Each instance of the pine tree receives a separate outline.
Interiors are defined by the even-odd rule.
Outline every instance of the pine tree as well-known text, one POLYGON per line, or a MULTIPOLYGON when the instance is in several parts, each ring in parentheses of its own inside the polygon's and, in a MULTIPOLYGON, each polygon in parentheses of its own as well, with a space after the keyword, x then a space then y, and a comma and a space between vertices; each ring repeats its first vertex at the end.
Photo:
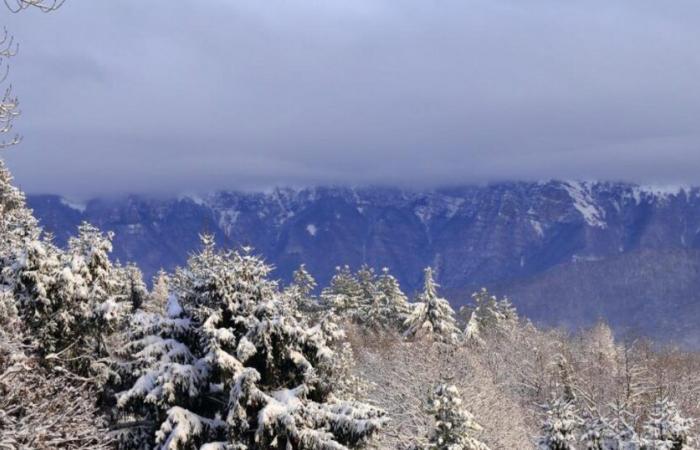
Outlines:
POLYGON ((543 405, 544 413, 544 420, 541 426, 540 435, 537 442, 538 450, 575 450, 576 434, 578 429, 581 424, 581 420, 578 416, 572 402, 564 400, 561 398, 554 398, 548 404, 543 405))
POLYGON ((425 272, 424 290, 418 297, 417 302, 414 304, 409 316, 404 323, 406 330, 404 334, 407 338, 425 337, 448 343, 453 343, 459 340, 460 332, 456 325, 455 314, 448 301, 442 298, 438 297, 436 289, 439 286, 434 282, 431 268, 426 268, 425 272))
POLYGON ((238 449, 335 449, 358 448, 382 425, 382 412, 356 401, 341 401, 334 397, 333 372, 337 366, 337 354, 327 345, 330 338, 320 325, 310 328, 303 328, 284 306, 276 284, 268 279, 270 267, 244 249, 243 253, 215 251, 212 237, 204 236, 204 249, 189 260, 187 267, 176 274, 174 286, 178 307, 168 307, 171 312, 179 310, 179 316, 160 319, 150 318, 136 328, 141 330, 131 344, 132 366, 143 367, 131 388, 118 395, 118 403, 124 414, 147 418, 156 425, 141 435, 151 436, 157 447, 171 449, 196 448, 206 444, 238 449))
POLYGON ((644 423, 643 450, 678 450, 689 449, 692 442, 690 434, 693 424, 692 419, 683 418, 675 404, 666 398, 662 398, 655 403, 648 420, 644 423))
POLYGON ((472 435, 483 430, 475 420, 472 414, 462 406, 462 400, 456 387, 451 385, 441 384, 434 389, 429 408, 436 420, 435 429, 429 438, 429 442, 423 450, 489 450, 488 446, 472 435))

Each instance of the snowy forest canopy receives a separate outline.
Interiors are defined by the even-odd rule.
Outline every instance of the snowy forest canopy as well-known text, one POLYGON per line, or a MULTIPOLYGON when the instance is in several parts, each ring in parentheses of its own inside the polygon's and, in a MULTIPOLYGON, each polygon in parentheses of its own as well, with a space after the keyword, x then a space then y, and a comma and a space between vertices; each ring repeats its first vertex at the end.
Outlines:
MULTIPOLYGON (((271 268, 249 248, 218 250, 211 236, 201 235, 201 248, 175 273, 159 272, 149 290, 138 267, 110 260, 112 235, 84 222, 65 248, 59 248, 40 227, 4 164, 0 159, 0 449, 209 449, 338 450, 367 448, 457 450, 513 449, 666 450, 691 449, 699 431, 695 418, 700 415, 700 360, 697 355, 673 349, 661 350, 643 339, 618 341, 604 322, 577 334, 539 329, 519 314, 507 299, 494 297, 484 290, 474 293, 470 305, 456 313, 440 293, 431 268, 425 269, 423 290, 410 302, 388 269, 338 267, 331 283, 318 291, 314 278, 301 265, 290 285, 282 286, 270 277, 271 268)), ((18 103, 8 88, 0 104, 0 134, 7 136, 2 146, 12 146, 20 140, 12 135, 12 121, 18 116, 18 103)), ((34 6, 48 11, 60 5, 35 0, 17 0, 7 5, 15 11, 34 6)), ((3 61, 15 54, 15 42, 6 34, 0 52, 3 61)))

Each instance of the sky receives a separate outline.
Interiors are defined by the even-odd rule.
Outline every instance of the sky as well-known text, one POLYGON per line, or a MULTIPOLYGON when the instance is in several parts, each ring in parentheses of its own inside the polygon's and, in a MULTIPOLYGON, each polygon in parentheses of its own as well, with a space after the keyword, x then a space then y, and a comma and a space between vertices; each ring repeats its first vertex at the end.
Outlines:
POLYGON ((660 184, 700 184, 700 2, 644 0, 164 0, 68 0, 60 10, 50 14, 28 11, 15 15, 0 11, 0 20, 21 44, 19 54, 12 59, 9 80, 21 101, 23 115, 15 124, 25 141, 3 154, 21 187, 31 193, 58 193, 76 198, 123 193, 173 193, 331 184, 378 184, 420 188, 495 181, 559 178, 620 180, 660 184))

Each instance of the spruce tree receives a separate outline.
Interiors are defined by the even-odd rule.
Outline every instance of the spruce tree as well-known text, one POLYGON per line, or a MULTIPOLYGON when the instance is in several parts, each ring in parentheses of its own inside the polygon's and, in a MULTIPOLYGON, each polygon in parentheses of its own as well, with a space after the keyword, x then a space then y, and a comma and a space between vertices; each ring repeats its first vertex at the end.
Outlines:
POLYGON ((467 324, 464 332, 465 338, 468 342, 482 343, 485 336, 492 334, 503 336, 513 329, 518 320, 517 312, 508 299, 506 298, 499 300, 488 292, 484 287, 480 290, 472 295, 473 306, 465 307, 460 311, 467 317, 467 324))
POLYGON ((677 450, 690 449, 690 445, 692 444, 691 431, 693 424, 693 420, 681 416, 679 411, 675 404, 667 398, 662 398, 655 403, 649 416, 643 427, 644 431, 642 448, 645 450, 677 450))
POLYGON ((437 296, 437 285, 434 281, 431 267, 424 270, 425 275, 423 292, 418 297, 416 303, 412 305, 412 310, 404 323, 406 330, 403 334, 409 338, 425 337, 443 342, 452 343, 458 341, 461 333, 456 324, 455 314, 448 301, 437 296))
POLYGON ((303 328, 284 306, 276 284, 268 279, 271 268, 248 252, 220 252, 215 250, 212 237, 204 236, 204 250, 190 258, 187 267, 176 272, 173 288, 178 306, 170 306, 171 317, 143 316, 130 345, 132 367, 141 367, 138 377, 131 387, 118 395, 118 404, 125 415, 134 418, 147 418, 152 428, 129 436, 148 436, 158 448, 176 449, 197 448, 206 445, 238 449, 358 449, 382 424, 382 412, 362 403, 338 400, 334 395, 333 372, 337 366, 337 354, 327 345, 330 338, 321 326, 303 328))
POLYGON ((293 274, 293 282, 284 290, 285 303, 289 310, 299 321, 307 321, 312 320, 317 312, 319 312, 319 306, 317 301, 313 296, 313 292, 317 285, 315 280, 311 274, 307 271, 303 263, 293 274))
POLYGON ((152 289, 148 294, 143 309, 149 312, 157 312, 163 314, 165 313, 170 295, 170 287, 171 281, 169 276, 162 268, 153 278, 153 285, 152 289))
POLYGON ((430 401, 429 409, 435 418, 435 429, 430 435, 428 444, 424 446, 424 450, 489 450, 488 446, 472 435, 483 430, 473 416, 462 404, 462 400, 456 386, 441 384, 435 388, 430 401))
POLYGON ((543 407, 544 411, 544 419, 541 426, 540 435, 537 441, 538 450, 576 450, 577 430, 581 424, 581 420, 578 416, 575 408, 572 402, 557 397, 553 399, 543 407))
POLYGON ((398 330, 402 326, 408 315, 409 307, 406 296, 401 290, 398 281, 390 274, 388 268, 383 268, 381 276, 372 278, 372 284, 371 295, 361 312, 361 318, 360 323, 366 327, 375 330, 398 330))
POLYGON ((608 441, 611 450, 639 450, 642 445, 642 441, 635 430, 634 423, 636 418, 627 409, 625 404, 619 402, 609 405, 610 412, 609 429, 609 437, 608 441))
POLYGON ((321 297, 324 304, 342 319, 349 320, 354 320, 360 307, 360 300, 362 296, 362 289, 358 280, 347 265, 342 267, 336 267, 336 272, 331 281, 329 286, 323 290, 321 297))

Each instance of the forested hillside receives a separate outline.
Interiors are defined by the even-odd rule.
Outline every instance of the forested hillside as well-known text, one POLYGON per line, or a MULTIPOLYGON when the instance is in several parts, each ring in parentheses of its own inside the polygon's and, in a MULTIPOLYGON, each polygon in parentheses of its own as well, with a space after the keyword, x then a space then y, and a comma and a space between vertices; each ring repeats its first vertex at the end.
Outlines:
POLYGON ((700 194, 696 188, 662 188, 621 183, 585 183, 554 181, 539 183, 517 182, 422 191, 381 188, 342 188, 278 189, 268 193, 221 192, 214 195, 159 199, 140 196, 112 199, 96 199, 80 204, 55 196, 30 196, 29 202, 43 226, 56 235, 56 243, 63 247, 74 230, 84 219, 114 233, 115 259, 137 262, 149 278, 162 268, 169 270, 185 263, 189 254, 198 247, 198 234, 210 231, 222 248, 251 245, 275 267, 272 276, 288 283, 295 269, 303 262, 323 286, 331 280, 336 266, 348 265, 356 270, 365 263, 378 270, 389 266, 406 291, 413 294, 421 288, 423 268, 430 265, 455 309, 464 305, 472 291, 485 286, 498 295, 508 295, 521 311, 537 323, 552 326, 563 325, 572 329, 591 326, 601 317, 609 319, 617 333, 634 332, 697 347, 700 337, 695 325, 700 316, 695 305, 699 304, 700 194))
POLYGON ((367 265, 355 271, 339 266, 327 286, 320 287, 302 264, 288 284, 280 285, 270 277, 272 268, 250 248, 218 249, 211 234, 202 234, 199 248, 177 271, 158 273, 149 291, 137 266, 116 264, 110 258, 113 235, 83 222, 62 250, 42 231, 4 165, 0 162, 0 311, 0 443, 4 448, 227 449, 553 449, 690 449, 698 430, 694 420, 700 413, 700 360, 695 353, 659 349, 646 340, 616 341, 610 328, 602 322, 578 334, 538 329, 520 315, 509 301, 481 290, 457 314, 442 296, 431 268, 425 268, 419 293, 411 300, 388 269, 377 273, 367 265))

